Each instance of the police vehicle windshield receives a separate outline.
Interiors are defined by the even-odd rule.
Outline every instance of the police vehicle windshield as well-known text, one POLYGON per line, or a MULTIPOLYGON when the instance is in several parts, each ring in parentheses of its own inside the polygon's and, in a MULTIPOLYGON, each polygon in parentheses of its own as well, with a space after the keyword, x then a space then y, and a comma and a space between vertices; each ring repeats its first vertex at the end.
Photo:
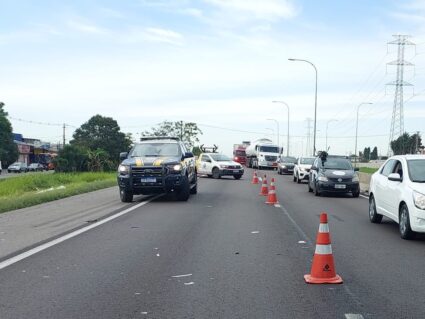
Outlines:
POLYGON ((165 156, 176 157, 181 157, 181 152, 179 146, 175 143, 145 143, 141 144, 136 144, 133 149, 130 153, 130 157, 161 157, 165 156))

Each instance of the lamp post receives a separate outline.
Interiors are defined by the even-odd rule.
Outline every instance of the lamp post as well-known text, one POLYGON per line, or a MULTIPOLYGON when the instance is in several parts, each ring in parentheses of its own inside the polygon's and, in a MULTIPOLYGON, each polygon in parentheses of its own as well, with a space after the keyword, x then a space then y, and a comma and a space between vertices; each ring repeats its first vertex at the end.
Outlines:
POLYGON ((277 127, 277 144, 279 148, 279 133, 280 135, 279 130, 279 122, 275 119, 268 119, 266 120, 273 121, 276 123, 277 127))
POLYGON ((368 102, 361 102, 357 107, 356 127, 355 144, 355 166, 357 166, 357 144, 358 132, 358 128, 359 110, 361 105, 372 104, 374 103, 368 102))
POLYGON ((272 103, 279 103, 284 104, 287 108, 287 156, 289 156, 289 133, 290 119, 289 110, 289 106, 286 102, 282 101, 272 101, 272 103))
POLYGON ((316 66, 311 62, 303 59, 290 58, 287 60, 292 61, 298 61, 305 62, 309 64, 314 68, 315 72, 315 102, 314 121, 314 128, 313 147, 313 156, 315 156, 316 152, 316 132, 317 112, 317 90, 318 78, 318 74, 316 66))
POLYGON ((327 121, 326 130, 326 147, 325 149, 327 153, 328 150, 328 127, 329 123, 333 122, 337 122, 339 120, 333 119, 331 119, 327 121))

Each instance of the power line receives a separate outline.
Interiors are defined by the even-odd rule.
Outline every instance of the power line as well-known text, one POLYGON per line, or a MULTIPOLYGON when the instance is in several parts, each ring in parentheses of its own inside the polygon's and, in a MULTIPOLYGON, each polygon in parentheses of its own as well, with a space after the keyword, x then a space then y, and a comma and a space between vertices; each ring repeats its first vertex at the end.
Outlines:
POLYGON ((50 126, 61 126, 61 127, 65 125, 65 126, 70 127, 77 128, 76 126, 64 123, 58 123, 42 122, 29 120, 7 116, 10 120, 22 122, 32 124, 50 126))

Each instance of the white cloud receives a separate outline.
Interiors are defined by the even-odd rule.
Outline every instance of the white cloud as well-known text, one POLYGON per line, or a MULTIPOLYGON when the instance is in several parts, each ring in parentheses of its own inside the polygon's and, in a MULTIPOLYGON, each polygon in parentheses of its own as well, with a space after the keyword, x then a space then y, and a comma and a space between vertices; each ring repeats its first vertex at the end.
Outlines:
POLYGON ((122 34, 118 37, 123 41, 128 43, 149 42, 153 42, 164 43, 179 46, 183 45, 183 41, 184 39, 183 35, 175 31, 168 29, 159 28, 153 27, 149 27, 145 28, 134 28, 122 34))
POLYGON ((71 29, 82 33, 91 34, 105 34, 106 30, 95 25, 91 23, 88 23, 73 19, 67 21, 67 26, 71 29))
POLYGON ((282 18, 288 19, 293 17, 298 13, 296 8, 289 0, 264 0, 260 1, 256 0, 204 0, 205 2, 214 6, 223 12, 240 15, 244 15, 248 19, 270 20, 273 21, 282 18))
POLYGON ((185 8, 180 10, 181 13, 187 15, 198 18, 200 18, 204 17, 203 11, 199 9, 195 8, 185 8))

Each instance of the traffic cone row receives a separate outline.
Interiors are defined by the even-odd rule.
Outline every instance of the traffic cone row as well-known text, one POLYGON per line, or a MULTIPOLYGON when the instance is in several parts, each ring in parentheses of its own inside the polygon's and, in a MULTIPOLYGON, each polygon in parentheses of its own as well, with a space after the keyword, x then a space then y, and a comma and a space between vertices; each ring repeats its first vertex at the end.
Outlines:
MULTIPOLYGON (((336 273, 333 256, 328 222, 326 213, 320 213, 320 223, 316 241, 315 253, 314 254, 310 274, 304 275, 305 282, 311 284, 339 284, 343 283, 343 279, 336 273)), ((268 196, 265 203, 271 205, 278 204, 276 193, 275 182, 274 178, 271 179, 270 188, 268 190, 266 176, 265 174, 262 183, 261 190, 259 195, 264 196, 268 196)), ((258 184, 258 177, 255 170, 254 173, 252 184, 258 184)))

